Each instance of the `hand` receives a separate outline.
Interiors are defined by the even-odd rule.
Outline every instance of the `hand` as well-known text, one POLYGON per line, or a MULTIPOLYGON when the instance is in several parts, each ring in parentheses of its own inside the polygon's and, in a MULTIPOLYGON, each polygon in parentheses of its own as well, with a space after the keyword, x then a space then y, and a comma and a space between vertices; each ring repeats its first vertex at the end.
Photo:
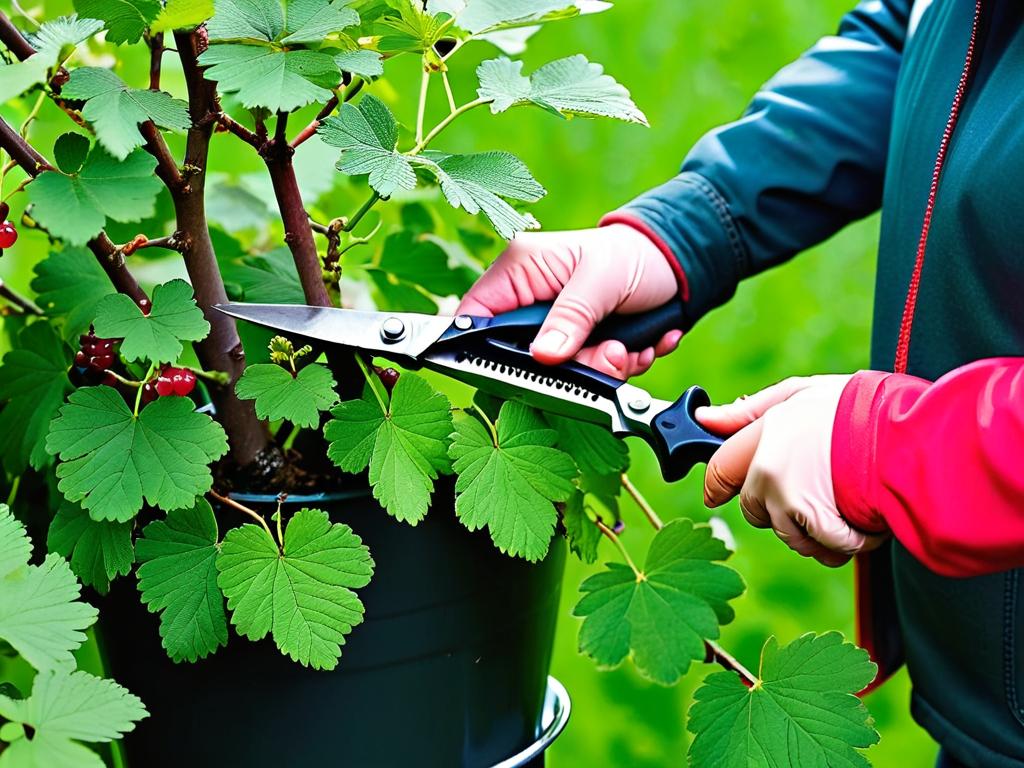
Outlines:
POLYGON ((772 527, 778 537, 794 550, 830 566, 842 565, 858 552, 873 549, 883 542, 887 536, 867 534, 851 527, 837 509, 832 485, 831 450, 833 423, 842 391, 850 377, 846 374, 791 378, 728 405, 697 408, 696 417, 708 430, 731 436, 710 460, 705 477, 705 504, 715 508, 739 494, 740 506, 745 518, 755 527, 772 527))
POLYGON ((519 234, 464 297, 457 311, 471 315, 490 316, 535 303, 554 299, 554 303, 531 348, 534 358, 545 364, 559 364, 575 356, 581 363, 621 379, 645 372, 657 357, 671 352, 677 346, 683 331, 667 332, 655 346, 630 353, 620 341, 609 340, 587 349, 582 348, 595 324, 613 312, 636 313, 661 306, 678 293, 677 280, 663 253, 643 234, 627 225, 614 224, 601 228, 562 232, 519 234))

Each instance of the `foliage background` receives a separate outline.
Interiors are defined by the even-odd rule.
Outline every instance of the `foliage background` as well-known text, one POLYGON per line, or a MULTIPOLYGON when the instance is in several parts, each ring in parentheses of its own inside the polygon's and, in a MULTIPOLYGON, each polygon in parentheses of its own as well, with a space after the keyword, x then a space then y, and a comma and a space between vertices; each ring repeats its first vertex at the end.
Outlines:
MULTIPOLYGON (((673 174, 685 151, 705 130, 737 116, 758 85, 817 38, 832 31, 852 0, 735 0, 711 1, 621 0, 611 12, 549 26, 534 38, 524 56, 527 71, 554 58, 582 52, 627 86, 652 123, 650 129, 610 122, 575 120, 568 124, 538 110, 515 110, 495 118, 479 111, 453 124, 442 143, 464 152, 506 148, 521 156, 550 194, 532 209, 547 229, 590 226, 606 211, 673 174)), ((747 282, 728 306, 712 313, 683 342, 679 351, 638 382, 660 397, 673 397, 692 382, 704 385, 716 400, 728 400, 792 374, 851 371, 867 364, 877 217, 858 224, 790 264, 747 282)), ((570 559, 553 670, 573 695, 573 719, 550 753, 550 768, 575 766, 649 768, 682 764, 688 740, 684 717, 702 669, 697 669, 674 690, 644 682, 628 668, 601 673, 576 652, 577 621, 569 616, 580 580, 592 570, 570 559)), ((724 631, 723 644, 749 665, 755 664, 763 641, 774 632, 785 643, 804 631, 840 629, 852 638, 852 568, 826 570, 789 552, 770 533, 747 528, 733 503, 721 513, 737 540, 733 564, 746 578, 749 592, 735 603, 738 619, 724 631)), ((867 701, 882 733, 882 743, 868 754, 876 766, 931 766, 935 747, 907 715, 909 686, 903 673, 867 701)), ((679 485, 665 485, 649 450, 634 445, 632 477, 665 519, 683 514, 704 520, 698 471, 679 485)), ((408 125, 414 117, 418 61, 407 57, 386 64, 390 85, 374 89, 382 97, 401 95, 396 115, 408 125)), ((0 278, 26 290, 33 264, 46 254, 45 239, 23 231, 20 242, 0 263, 0 278)), ((262 164, 248 146, 218 135, 212 149, 213 169, 235 174, 261 170, 262 164)), ((453 84, 459 102, 472 97, 475 59, 492 58, 495 52, 484 44, 466 49, 454 65, 453 84)), ((48 103, 31 137, 48 155, 54 138, 71 125, 48 103)), ((320 203, 334 215, 351 212, 363 193, 341 186, 320 203)), ((132 85, 145 86, 145 50, 139 45, 117 72, 132 85)), ((631 550, 644 551, 649 535, 637 511, 624 501, 631 550)), ((68 1, 45 0, 45 18, 72 11, 68 1)), ((21 122, 25 110, 10 104, 0 111, 11 122, 21 122)), ((141 273, 146 282, 169 277, 166 266, 141 273)), ((443 94, 435 87, 431 107, 443 115, 443 94)), ((320 176, 326 163, 313 163, 309 172, 320 176)))

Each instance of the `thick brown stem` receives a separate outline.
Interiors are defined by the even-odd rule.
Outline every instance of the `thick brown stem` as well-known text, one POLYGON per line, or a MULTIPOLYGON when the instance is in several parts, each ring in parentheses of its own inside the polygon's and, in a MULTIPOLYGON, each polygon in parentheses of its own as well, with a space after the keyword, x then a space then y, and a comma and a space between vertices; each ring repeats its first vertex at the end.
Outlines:
POLYGON ((215 121, 213 117, 219 113, 215 85, 205 79, 197 60, 199 54, 197 34, 190 32, 175 32, 175 41, 185 76, 193 125, 187 135, 185 165, 189 170, 188 184, 169 186, 176 212, 177 229, 184 234, 182 252, 198 304, 212 328, 209 336, 195 347, 203 367, 227 372, 230 380, 229 386, 211 388, 218 413, 228 435, 233 458, 241 467, 249 464, 268 444, 269 436, 263 424, 257 419, 251 401, 241 401, 235 396, 233 386, 245 367, 245 357, 234 320, 212 308, 216 304, 227 302, 227 297, 207 225, 204 196, 209 144, 215 121))
POLYGON ((286 142, 275 139, 269 143, 263 154, 271 179, 285 229, 285 241, 291 251, 299 276, 307 303, 316 306, 332 306, 323 277, 323 272, 310 224, 299 189, 292 159, 294 151, 286 142))
POLYGON ((149 88, 152 90, 160 90, 162 56, 164 51, 164 33, 161 32, 154 35, 147 40, 150 50, 150 83, 149 88))
POLYGON ((0 12, 0 40, 19 60, 23 60, 35 53, 35 50, 27 40, 4 13, 0 12))
POLYGON ((182 187, 184 183, 180 170, 161 133, 155 124, 151 121, 147 121, 139 125, 139 131, 146 141, 145 148, 157 161, 156 173, 172 193, 182 187))
POLYGON ((50 164, 32 147, 25 141, 15 129, 5 121, 0 118, 0 148, 4 149, 10 156, 25 172, 34 177, 40 172, 51 168, 50 164))

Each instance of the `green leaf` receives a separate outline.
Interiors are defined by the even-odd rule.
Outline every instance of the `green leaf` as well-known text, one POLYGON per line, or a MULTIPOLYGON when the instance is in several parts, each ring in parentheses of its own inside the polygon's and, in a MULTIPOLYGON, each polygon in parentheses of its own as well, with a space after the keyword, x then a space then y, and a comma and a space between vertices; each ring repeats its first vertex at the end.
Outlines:
POLYGON ((268 42, 274 40, 284 32, 284 15, 280 4, 275 0, 215 0, 216 13, 207 26, 209 41, 214 42, 225 40, 249 40, 259 42, 268 42))
POLYGON ((98 304, 94 325, 97 335, 104 338, 123 338, 119 351, 128 360, 144 359, 155 363, 176 361, 182 351, 182 341, 200 341, 209 333, 210 326, 195 302, 191 286, 182 279, 175 279, 155 287, 152 294, 152 302, 149 314, 145 314, 133 300, 123 294, 110 294, 98 304))
POLYGON ((0 400, 7 402, 0 414, 0 454, 5 468, 13 475, 21 474, 29 465, 39 470, 51 463, 44 447, 50 421, 73 388, 68 378, 69 352, 53 328, 47 322, 37 322, 22 329, 14 348, 5 355, 0 370, 0 400))
POLYGON ((115 44, 139 42, 145 29, 160 14, 161 6, 159 0, 74 0, 75 9, 84 17, 102 20, 107 30, 107 41, 115 44))
POLYGON ((329 99, 332 94, 331 89, 340 82, 340 71, 331 56, 314 51, 300 49, 283 52, 270 47, 239 44, 221 44, 212 46, 200 56, 200 63, 209 68, 205 72, 207 79, 217 82, 222 93, 233 93, 245 108, 253 109, 259 107, 272 111, 291 111, 311 103, 329 99))
POLYGON ((286 29, 287 33, 280 42, 289 46, 300 44, 319 44, 342 29, 359 24, 359 14, 350 7, 353 0, 335 0, 329 3, 319 0, 293 0, 287 4, 286 29))
POLYGON ((526 166, 512 154, 505 152, 490 152, 462 155, 448 155, 427 151, 415 160, 426 165, 437 177, 446 198, 453 207, 465 209, 470 214, 483 212, 500 236, 510 240, 518 231, 540 228, 538 222, 530 214, 518 212, 501 197, 531 202, 539 200, 547 192, 533 177, 526 166))
POLYGON ((562 450, 572 455, 582 473, 597 475, 615 475, 616 486, 620 475, 629 468, 629 453, 626 444, 607 429, 596 425, 552 414, 546 414, 546 418, 558 434, 557 446, 562 450))
POLYGON ((407 52, 429 53, 436 42, 440 40, 444 33, 447 16, 424 12, 418 3, 397 2, 388 4, 398 12, 398 16, 390 14, 379 20, 378 24, 386 30, 380 37, 377 47, 380 51, 388 53, 407 52))
POLYGON ((464 267, 451 266, 447 253, 435 240, 427 237, 417 237, 409 230, 401 230, 388 235, 384 242, 378 267, 395 281, 421 287, 430 293, 439 296, 462 295, 473 283, 479 275, 464 267))
POLYGON ((584 562, 589 564, 596 562, 598 554, 598 546, 602 535, 595 522, 590 516, 586 503, 586 494, 580 491, 576 491, 565 504, 562 513, 562 519, 570 549, 584 562))
POLYGON ((0 768, 105 768, 102 757, 79 742, 109 742, 134 729, 135 723, 148 715, 141 701, 114 681, 98 678, 83 671, 69 673, 59 672, 42 672, 34 678, 32 693, 27 699, 19 700, 0 695, 0 717, 21 725, 21 738, 10 736, 13 740, 0 754, 0 768), (31 728, 31 739, 26 735, 25 726, 31 728))
POLYGON ((398 127, 392 114, 384 102, 372 95, 366 95, 357 106, 347 103, 342 105, 338 116, 328 117, 316 131, 325 143, 341 149, 343 154, 337 164, 338 171, 350 175, 368 175, 369 185, 383 197, 388 197, 398 189, 413 189, 416 184, 415 174, 408 159, 397 151, 398 127))
POLYGON ((58 64, 68 50, 102 29, 102 22, 93 18, 79 19, 75 14, 44 22, 37 33, 28 39, 37 52, 23 61, 0 66, 0 103, 10 100, 37 84, 47 80, 50 70, 58 64))
POLYGON ((70 343, 88 328, 95 318, 97 306, 102 299, 113 291, 108 277, 90 250, 80 247, 68 247, 61 251, 55 251, 34 266, 35 275, 30 286, 37 294, 36 302, 50 317, 63 318, 62 337, 70 343))
POLYGON ((554 448, 556 433, 545 425, 538 413, 517 402, 506 402, 501 407, 494 436, 477 420, 467 416, 457 419, 449 454, 458 477, 456 484, 456 515, 470 531, 487 527, 494 542, 501 551, 533 561, 541 559, 547 552, 557 518, 554 502, 568 501, 575 491, 576 466, 570 456, 554 448))
POLYGON ((11 646, 30 664, 39 671, 62 668, 74 669, 73 652, 87 639, 83 631, 95 622, 98 612, 91 605, 79 602, 80 586, 66 562, 59 555, 49 554, 39 567, 27 565, 30 546, 23 526, 15 519, 5 504, 0 504, 0 587, 0 638, 11 646))
POLYGON ((160 127, 172 130, 185 131, 192 125, 187 103, 162 91, 130 88, 112 70, 96 67, 83 67, 74 70, 62 91, 63 96, 85 102, 81 115, 95 127, 98 141, 114 156, 122 160, 145 142, 137 127, 143 122, 151 121, 160 127))
POLYGON ((676 519, 665 525, 652 541, 643 570, 638 574, 625 564, 609 563, 605 570, 586 579, 580 587, 583 596, 574 609, 574 615, 584 618, 579 637, 580 651, 591 657, 602 667, 615 667, 628 655, 632 656, 636 668, 645 677, 663 685, 673 685, 689 669, 691 662, 705 658, 704 640, 718 638, 720 625, 732 620, 734 613, 728 601, 743 593, 743 581, 735 571, 719 563, 728 557, 729 551, 707 526, 697 526, 689 519, 676 519))
POLYGON ((877 670, 865 651, 844 641, 840 633, 806 634, 781 649, 775 637, 770 637, 762 650, 758 683, 748 689, 734 672, 722 671, 707 676, 694 698, 687 729, 696 734, 688 753, 689 765, 696 767, 737 768, 759 765, 792 765, 795 758, 801 766, 841 766, 845 768, 867 768, 869 761, 858 751, 878 742, 879 736, 863 703, 854 695, 872 681, 877 670))
POLYGON ((144 407, 135 417, 117 390, 106 386, 80 388, 72 394, 51 426, 46 445, 48 452, 60 456, 62 463, 57 467, 58 487, 69 501, 80 501, 93 519, 127 521, 136 515, 144 501, 168 511, 192 506, 196 497, 207 492, 213 483, 209 465, 227 452, 227 441, 223 429, 206 414, 196 413, 191 399, 173 396, 162 397, 144 407))
POLYGON ((478 66, 477 73, 480 83, 478 94, 482 98, 491 100, 491 112, 497 114, 515 105, 531 103, 564 116, 607 117, 647 125, 647 118, 634 104, 627 89, 610 76, 603 73, 603 68, 580 54, 551 62, 539 68, 528 78, 522 75, 522 62, 502 58, 485 61, 478 66))
POLYGON ((362 621, 364 608, 354 590, 369 583, 374 567, 368 549, 346 524, 332 524, 325 512, 303 508, 287 523, 282 550, 261 526, 247 524, 227 532, 217 561, 218 583, 227 598, 233 624, 241 634, 253 640, 261 639, 270 633, 279 649, 301 664, 318 669, 336 668, 346 636, 362 621))
POLYGON ((84 584, 92 586, 101 594, 106 594, 113 579, 120 575, 128 575, 135 558, 131 537, 133 526, 129 523, 119 523, 93 520, 78 504, 62 500, 57 513, 50 525, 47 540, 48 549, 69 559, 72 571, 84 584))
POLYGON ((368 382, 361 399, 342 402, 331 411, 333 419, 325 426, 325 437, 329 441, 328 458, 343 471, 354 473, 369 467, 369 479, 376 499, 397 519, 415 525, 426 515, 435 478, 451 469, 447 454, 447 441, 452 425, 449 400, 434 390, 425 380, 414 374, 403 372, 395 385, 385 410, 368 382))
POLYGON ((121 163, 97 144, 93 147, 80 171, 76 174, 66 175, 58 171, 44 171, 27 188, 28 197, 34 206, 33 215, 53 236, 74 245, 84 245, 104 228, 108 218, 120 222, 138 221, 154 214, 156 195, 164 185, 155 174, 156 160, 142 148, 136 149, 121 163))
POLYGON ((205 499, 198 499, 193 508, 169 512, 165 520, 149 523, 135 544, 139 562, 138 583, 142 601, 150 611, 161 613, 160 630, 163 646, 174 661, 193 661, 208 656, 228 641, 227 623, 223 597, 217 584, 218 528, 212 508, 205 499))
POLYGON ((214 15, 214 5, 213 0, 168 0, 150 27, 152 33, 165 32, 177 29, 187 29, 196 27, 214 15))
POLYGON ((305 300, 290 251, 286 248, 278 248, 261 255, 244 257, 241 262, 223 265, 222 272, 226 283, 234 283, 241 289, 242 294, 231 298, 256 303, 279 303, 304 304, 305 300))
POLYGON ((88 138, 78 133, 65 133, 58 137, 54 146, 54 158, 59 169, 66 174, 76 173, 82 168, 90 148, 90 142, 88 138))
POLYGON ((236 394, 242 400, 254 400, 258 418, 266 420, 286 419, 299 427, 314 428, 319 424, 320 412, 328 410, 338 400, 334 390, 336 384, 328 367, 312 362, 294 374, 277 364, 256 364, 248 366, 236 384, 236 394))
POLYGON ((483 32, 537 23, 544 20, 546 15, 559 11, 564 11, 576 8, 574 0, 496 0, 465 0, 463 9, 456 15, 456 25, 474 35, 483 32))
POLYGON ((343 71, 369 78, 381 76, 384 71, 381 54, 375 51, 363 49, 345 51, 335 54, 334 60, 339 69, 343 71))

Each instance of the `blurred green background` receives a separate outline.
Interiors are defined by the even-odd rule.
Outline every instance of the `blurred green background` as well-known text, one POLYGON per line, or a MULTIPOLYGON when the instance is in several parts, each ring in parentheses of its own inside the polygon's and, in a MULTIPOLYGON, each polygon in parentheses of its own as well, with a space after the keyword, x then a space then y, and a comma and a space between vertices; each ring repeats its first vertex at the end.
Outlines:
MULTIPOLYGON (((546 229, 589 227, 605 212, 673 174, 689 146, 708 128, 737 117, 757 86, 819 37, 832 31, 853 0, 698 0, 694 1, 623 0, 606 13, 549 25, 532 39, 525 55, 526 71, 561 56, 582 52, 627 86, 650 120, 651 128, 588 120, 563 121, 537 110, 517 109, 495 118, 480 110, 453 124, 436 146, 464 151, 506 148, 521 156, 550 194, 532 209, 546 229)), ((787 265, 747 282, 728 306, 714 312, 686 337, 678 352, 639 381, 659 397, 672 398, 691 383, 703 384, 717 401, 730 400, 792 374, 852 371, 867 364, 877 219, 872 217, 787 265)), ((677 688, 667 689, 644 682, 627 667, 604 673, 576 653, 577 621, 569 616, 579 582, 594 568, 570 561, 553 670, 574 698, 571 724, 550 752, 550 768, 655 768, 683 764, 688 739, 684 725, 693 690, 708 668, 697 666, 677 688)), ((755 667, 761 646, 772 633, 785 643, 805 631, 839 629, 853 638, 852 567, 832 571, 792 554, 769 532, 749 529, 732 503, 720 513, 735 539, 734 565, 746 578, 749 592, 735 603, 738 619, 725 629, 722 643, 749 666, 755 667)), ((883 738, 868 754, 876 766, 932 766, 936 749, 907 715, 909 686, 904 672, 867 700, 883 738)), ((663 517, 709 517, 701 502, 700 471, 678 484, 666 486, 647 447, 634 445, 632 478, 663 517)), ((374 87, 409 125, 414 119, 417 61, 409 57, 388 63, 389 83, 374 87)), ((309 145, 306 182, 323 192, 318 208, 333 215, 350 212, 363 190, 320 184, 331 165, 309 145)), ((26 289, 33 263, 45 254, 45 238, 30 232, 0 264, 0 278, 26 289)), ((227 137, 216 138, 213 170, 234 175, 260 171, 262 165, 250 150, 227 137)), ((496 53, 488 44, 463 49, 450 74, 458 102, 473 97, 475 63, 496 53)), ((71 125, 47 103, 31 138, 48 154, 56 135, 71 125)), ((642 554, 651 535, 638 511, 625 500, 626 544, 642 554)), ((138 46, 126 53, 119 74, 135 86, 145 85, 145 50, 138 46)), ((445 114, 444 94, 435 87, 430 104, 435 119, 445 114)), ((0 112, 13 122, 25 117, 25 105, 5 105, 0 112)), ((171 267, 155 265, 142 270, 146 280, 163 279, 171 267)), ((221 197, 210 203, 243 215, 238 200, 221 197)), ((45 17, 70 10, 70 3, 47 1, 45 17)), ((90 63, 111 65, 114 61, 96 50, 90 63)), ((122 241, 138 229, 128 225, 122 241)), ((165 83, 174 91, 174 74, 165 83)))

